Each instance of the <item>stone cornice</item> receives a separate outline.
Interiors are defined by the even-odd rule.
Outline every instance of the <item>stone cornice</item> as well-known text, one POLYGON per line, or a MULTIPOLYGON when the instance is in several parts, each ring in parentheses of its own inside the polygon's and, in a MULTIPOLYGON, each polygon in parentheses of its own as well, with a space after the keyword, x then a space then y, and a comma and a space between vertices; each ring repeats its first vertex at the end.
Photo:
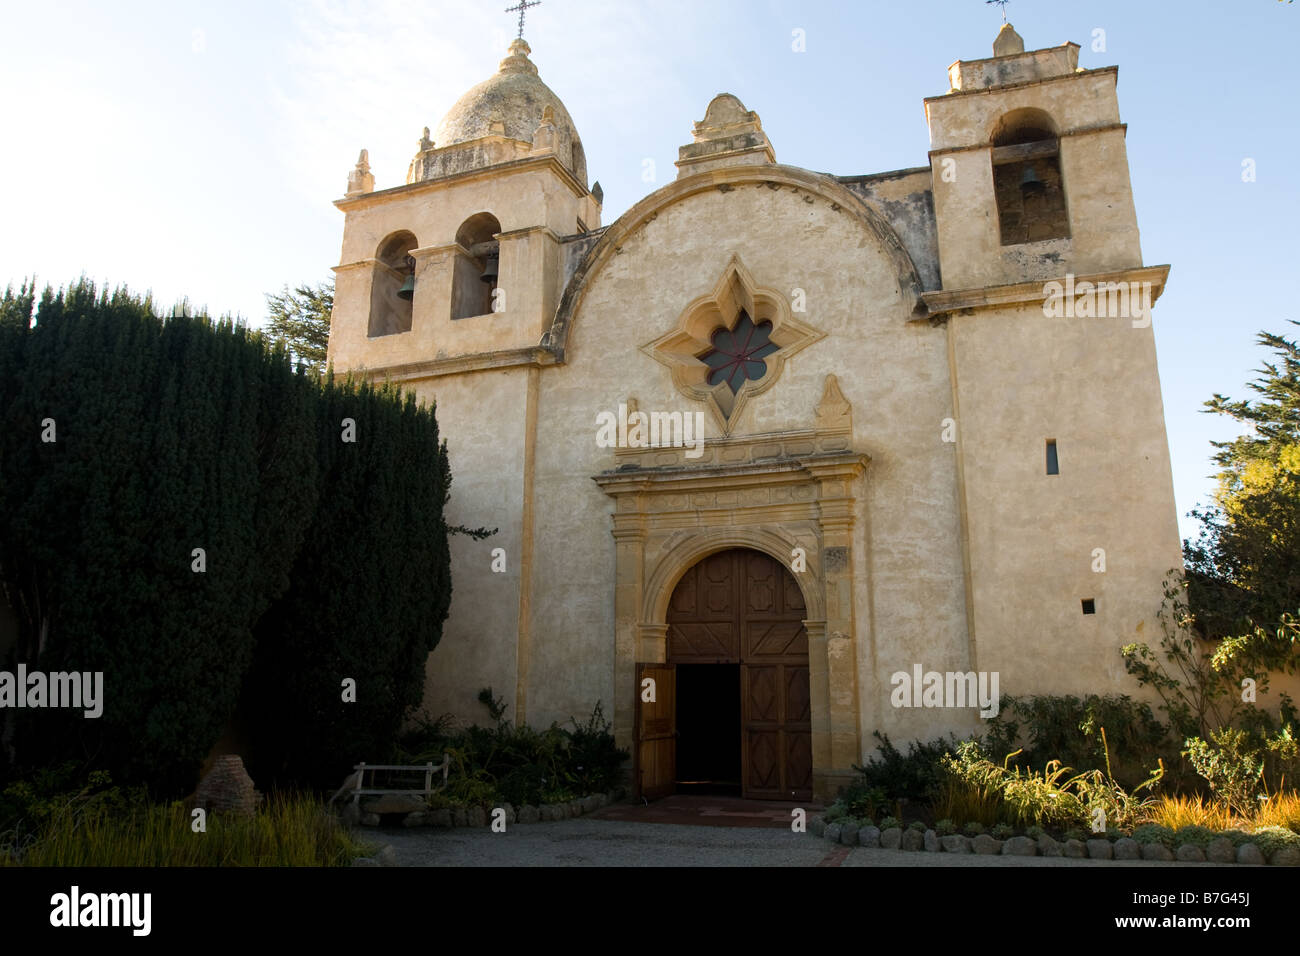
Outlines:
MULTIPOLYGON (((923 105, 963 96, 986 95, 998 94, 1008 91, 1033 87, 1073 79, 1092 74, 1103 74, 1107 73, 1118 74, 1118 66, 1112 65, 1090 69, 1081 69, 1075 72, 1046 77, 998 86, 973 88, 968 90, 950 90, 944 94, 923 98, 923 105)), ((973 63, 983 61, 965 61, 973 63)))
MULTIPOLYGON (((1075 137, 1095 134, 1113 130, 1120 130, 1126 134, 1127 124, 1122 122, 1116 123, 1107 123, 1082 126, 1063 131, 1058 135, 1057 139, 1062 141, 1075 137)), ((930 150, 927 155, 932 158, 939 156, 956 153, 981 150, 994 150, 990 143, 984 142, 971 145, 942 147, 930 150)))
POLYGON ((426 192, 430 192, 478 179, 497 177, 509 173, 544 167, 550 168, 570 189, 579 199, 589 195, 589 191, 576 178, 552 153, 531 156, 449 175, 444 177, 406 184, 372 192, 335 200, 333 205, 347 212, 426 192))
MULTIPOLYGON (((921 301, 927 311, 910 318, 910 322, 942 319, 953 314, 983 310, 1015 307, 1032 304, 1041 306, 1046 299, 1045 286, 1051 282, 1065 283, 1066 275, 1021 283, 960 290, 941 290, 922 293, 921 301)), ((1081 283, 1089 282, 1095 285, 1103 283, 1151 282, 1153 304, 1162 292, 1170 269, 1168 264, 1096 274, 1074 275, 1073 282, 1076 289, 1081 283)))
POLYGON ((720 480, 725 480, 727 489, 791 482, 802 484, 811 476, 822 478, 832 475, 851 478, 861 474, 871 460, 867 455, 849 451, 817 454, 794 458, 778 458, 729 464, 620 469, 601 473, 591 477, 609 495, 650 492, 659 493, 679 493, 697 489, 716 489, 720 480))
POLYGON ((349 369, 349 373, 373 381, 406 382, 438 377, 515 367, 544 367, 556 364, 556 357, 550 349, 537 346, 509 349, 450 357, 371 369, 356 367, 349 369))

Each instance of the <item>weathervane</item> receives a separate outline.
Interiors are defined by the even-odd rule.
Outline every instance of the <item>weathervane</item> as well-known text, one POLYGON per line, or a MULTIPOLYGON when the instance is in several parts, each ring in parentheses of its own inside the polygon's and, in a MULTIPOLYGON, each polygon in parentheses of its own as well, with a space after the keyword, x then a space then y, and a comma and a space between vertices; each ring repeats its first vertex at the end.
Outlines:
POLYGON ((542 0, 520 0, 517 5, 506 9, 505 12, 512 13, 517 11, 519 15, 518 38, 523 39, 523 33, 526 10, 540 4, 542 0))
MULTIPOLYGON (((1007 23, 1006 5, 1010 0, 985 0, 986 4, 996 5, 1001 9, 1003 24, 1007 23)), ((522 12, 521 14, 521 25, 522 23, 522 12)))

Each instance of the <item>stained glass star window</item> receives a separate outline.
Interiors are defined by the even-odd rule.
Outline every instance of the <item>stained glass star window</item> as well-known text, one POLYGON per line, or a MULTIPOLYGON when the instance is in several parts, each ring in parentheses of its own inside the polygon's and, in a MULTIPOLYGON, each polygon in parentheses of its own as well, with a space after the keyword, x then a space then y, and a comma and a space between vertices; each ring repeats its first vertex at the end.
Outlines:
POLYGON ((779 347, 770 341, 772 322, 765 321, 755 324, 746 311, 742 309, 735 327, 730 330, 724 327, 715 330, 710 337, 712 348, 697 357, 709 367, 707 383, 712 386, 725 382, 733 394, 737 394, 747 380, 759 380, 766 374, 767 367, 764 359, 777 351, 779 347))

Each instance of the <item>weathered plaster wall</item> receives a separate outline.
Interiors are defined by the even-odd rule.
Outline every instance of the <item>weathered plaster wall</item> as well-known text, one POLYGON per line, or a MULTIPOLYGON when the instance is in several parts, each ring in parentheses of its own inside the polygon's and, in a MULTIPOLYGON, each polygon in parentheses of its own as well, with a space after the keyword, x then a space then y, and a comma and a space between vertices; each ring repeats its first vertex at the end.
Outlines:
POLYGON ((523 496, 524 407, 528 372, 517 369, 425 380, 415 388, 420 402, 435 401, 440 433, 446 440, 453 481, 446 513, 448 524, 499 529, 497 534, 478 542, 460 534, 450 537, 452 565, 452 600, 442 639, 428 661, 424 712, 434 717, 446 711, 481 723, 488 716, 476 699, 480 687, 491 685, 496 693, 513 702, 516 671, 516 639, 518 628, 521 535, 520 506, 523 496), (492 572, 492 550, 504 548, 507 560, 505 573, 492 572))
POLYGON ((1117 648, 1130 641, 1159 639, 1156 617, 1167 572, 1182 563, 1152 328, 1133 328, 1131 318, 1046 318, 1038 305, 1016 310, 959 315, 950 320, 958 401, 958 448, 963 460, 967 495, 978 667, 1000 672, 1004 692, 1018 694, 1136 692, 1136 683, 1126 675, 1117 648), (1046 474, 1046 439, 1057 440, 1060 475, 1046 474), (1094 548, 1105 549, 1105 573, 1093 572, 1094 548), (1096 599, 1096 615, 1082 614, 1081 599, 1096 599))
MULTIPOLYGON (((860 701, 868 735, 889 685, 877 675, 919 661, 963 663, 966 643, 953 447, 940 441, 941 422, 952 410, 943 331, 906 321, 914 303, 902 291, 895 265, 873 233, 830 198, 806 190, 764 185, 760 168, 755 182, 735 183, 725 192, 714 187, 659 210, 593 275, 568 337, 567 364, 542 372, 537 464, 537 552, 546 556, 545 584, 534 593, 534 655, 529 712, 539 720, 562 719, 590 708, 596 689, 608 703, 614 660, 611 504, 590 476, 616 466, 613 451, 595 445, 595 416, 635 395, 642 410, 697 410, 673 388, 668 370, 635 349, 672 328, 686 304, 712 290, 732 254, 737 252, 758 284, 789 294, 797 286, 807 294, 808 312, 797 317, 829 335, 790 359, 775 387, 749 402, 732 434, 741 435, 810 427, 828 373, 835 373, 854 410, 854 448, 873 456, 864 482, 866 501, 856 524, 866 557, 855 594, 860 701), (873 624, 878 669, 872 670, 873 624)), ((938 715, 902 711, 884 714, 882 726, 894 733, 922 732, 938 715)))

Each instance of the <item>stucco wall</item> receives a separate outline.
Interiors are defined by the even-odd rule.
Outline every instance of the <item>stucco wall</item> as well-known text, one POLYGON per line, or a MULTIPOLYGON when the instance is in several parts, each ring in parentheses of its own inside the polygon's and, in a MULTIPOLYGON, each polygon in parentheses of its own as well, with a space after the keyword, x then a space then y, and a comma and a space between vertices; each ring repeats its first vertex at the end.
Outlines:
POLYGON ((537 550, 546 557, 545 583, 534 592, 534 658, 529 719, 562 719, 590 708, 596 690, 609 703, 614 656, 611 504, 590 476, 617 466, 612 451, 595 444, 595 417, 635 395, 642 410, 697 410, 673 388, 669 371, 636 349, 672 328, 686 304, 712 290, 732 254, 737 252, 757 284, 788 294, 798 286, 807 295, 807 312, 797 317, 828 335, 790 359, 776 385, 746 405, 733 436, 811 427, 827 374, 834 373, 854 410, 854 449, 872 455, 865 482, 866 504, 856 524, 865 554, 855 606, 860 697, 867 732, 879 721, 893 733, 934 722, 935 714, 880 711, 889 683, 876 675, 918 661, 957 665, 964 659, 966 640, 953 447, 939 440, 942 419, 952 414, 944 331, 906 321, 914 303, 903 294, 896 266, 874 233, 830 198, 805 190, 767 187, 756 169, 754 181, 698 193, 665 208, 619 244, 621 250, 593 275, 571 327, 565 364, 542 373, 537 456, 537 550))

